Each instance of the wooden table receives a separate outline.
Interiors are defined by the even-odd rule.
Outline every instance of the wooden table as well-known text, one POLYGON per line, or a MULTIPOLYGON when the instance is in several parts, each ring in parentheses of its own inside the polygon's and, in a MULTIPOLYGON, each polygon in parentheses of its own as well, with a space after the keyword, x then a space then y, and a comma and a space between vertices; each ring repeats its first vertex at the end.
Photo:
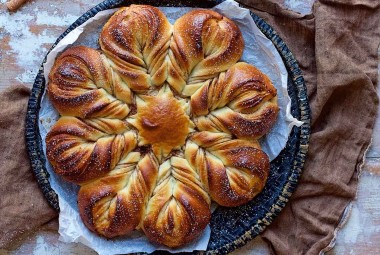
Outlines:
MULTIPOLYGON (((6 0, 1 0, 0 17, 0 39, 1 43, 0 54, 0 91, 15 84, 24 84, 31 87, 43 57, 52 44, 61 33, 82 14, 90 8, 101 2, 101 0, 89 0, 85 1, 75 0, 70 1, 56 0, 43 0, 30 1, 16 13, 10 14, 6 9, 5 4, 6 0)), ((372 146, 367 155, 366 161, 360 179, 357 199, 352 203, 350 216, 347 222, 340 231, 338 231, 335 248, 327 254, 354 254, 359 255, 380 254, 380 138, 380 120, 376 125, 372 146)), ((96 254, 93 250, 79 244, 66 244, 58 241, 57 222, 55 221, 39 229, 37 232, 25 236, 20 240, 16 241, 9 251, 0 250, 0 254, 28 254, 45 255, 96 254)), ((236 254, 269 254, 267 246, 260 238, 257 238, 244 247, 233 253, 236 254)), ((286 5, 292 9, 304 13, 310 12, 313 0, 309 0, 302 2, 295 0, 285 0, 286 5)))

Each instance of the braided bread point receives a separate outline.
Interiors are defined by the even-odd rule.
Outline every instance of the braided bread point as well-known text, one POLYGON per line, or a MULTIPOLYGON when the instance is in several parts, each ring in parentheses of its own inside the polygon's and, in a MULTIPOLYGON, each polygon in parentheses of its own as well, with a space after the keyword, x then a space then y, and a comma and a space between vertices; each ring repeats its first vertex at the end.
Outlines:
POLYGON ((210 206, 211 201, 208 195, 205 191, 197 173, 184 158, 173 157, 169 160, 160 165, 157 185, 147 206, 146 215, 143 221, 143 229, 147 237, 152 241, 163 244, 169 247, 177 247, 187 243, 199 236, 203 231, 209 222, 211 217, 210 206))
POLYGON ((173 37, 170 46, 169 56, 170 60, 168 68, 169 74, 167 81, 174 90, 181 93, 185 86, 215 77, 221 72, 225 71, 240 59, 242 55, 244 47, 244 43, 242 35, 236 24, 229 19, 214 11, 208 10, 194 10, 182 16, 175 22, 173 30, 173 37))
POLYGON ((277 105, 277 93, 275 88, 267 76, 253 66, 243 62, 239 62, 234 65, 226 72, 220 74, 216 79, 205 81, 195 93, 191 95, 191 112, 195 116, 194 121, 198 129, 206 131, 221 132, 229 133, 239 138, 250 139, 258 139, 267 133, 274 124, 276 120, 279 109, 277 105))
POLYGON ((155 185, 158 171, 158 165, 155 159, 150 153, 142 157, 140 153, 136 152, 132 152, 122 159, 115 167, 115 168, 104 177, 84 185, 80 189, 78 195, 78 206, 81 217, 86 226, 91 230, 109 238, 128 234, 137 228, 143 218, 146 205, 155 185))
POLYGON ((120 80, 120 79, 111 69, 104 55, 93 49, 82 46, 76 46, 68 49, 57 58, 54 65, 49 74, 49 83, 47 89, 50 101, 60 114, 66 116, 74 116, 82 118, 90 118, 103 117, 123 119, 129 114, 130 110, 129 105, 132 101, 132 95, 128 86, 120 80))
POLYGON ((127 126, 125 122, 115 119, 80 119, 73 117, 61 117, 49 132, 46 138, 46 145, 47 157, 53 168, 56 173, 71 182, 78 184, 103 176, 114 168, 122 158, 135 148, 137 144, 137 134, 127 126))
POLYGON ((193 134, 186 144, 185 152, 186 158, 194 169, 198 172, 203 184, 213 200, 219 204, 228 207, 235 207, 247 203, 263 189, 269 172, 269 158, 261 149, 258 143, 245 140, 233 139, 230 135, 223 133, 215 133, 205 131, 193 134))
POLYGON ((104 26, 99 39, 99 43, 102 50, 107 56, 113 69, 119 74, 122 79, 133 91, 142 92, 150 89, 154 86, 162 85, 167 80, 167 55, 169 48, 172 31, 172 26, 168 21, 165 15, 158 9, 152 6, 138 5, 130 5, 132 6, 122 8, 115 13, 104 26))

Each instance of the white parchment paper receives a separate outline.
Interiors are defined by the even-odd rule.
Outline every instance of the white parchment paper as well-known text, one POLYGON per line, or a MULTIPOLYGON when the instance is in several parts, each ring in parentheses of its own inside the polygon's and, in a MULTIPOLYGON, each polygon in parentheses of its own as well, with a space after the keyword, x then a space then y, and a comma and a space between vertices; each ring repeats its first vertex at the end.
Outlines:
MULTIPOLYGON (((240 8, 237 3, 231 0, 227 0, 213 9, 235 21, 243 33, 245 45, 242 61, 255 65, 269 77, 277 89, 280 112, 275 125, 269 134, 264 137, 260 142, 264 151, 268 154, 271 160, 275 158, 285 146, 290 132, 294 125, 299 126, 303 123, 295 119, 290 113, 290 99, 287 92, 287 72, 280 56, 271 41, 264 36, 254 23, 247 9, 240 8)), ((136 231, 128 237, 119 238, 108 240, 102 238, 88 230, 84 225, 79 215, 77 201, 78 186, 67 182, 55 174, 50 164, 47 162, 47 169, 50 174, 50 184, 58 195, 60 208, 59 223, 60 240, 66 242, 79 242, 93 249, 101 255, 109 255, 142 252, 150 253, 156 250, 167 250, 173 252, 180 252, 198 250, 206 250, 210 235, 209 226, 200 237, 190 244, 175 250, 162 246, 151 244, 141 232, 136 231)), ((48 56, 44 68, 45 78, 48 82, 48 75, 58 54, 71 45, 84 45, 98 49, 98 35, 103 26, 116 9, 100 12, 76 29, 70 32, 53 50, 48 56)), ((60 116, 50 102, 47 96, 44 96, 41 105, 39 125, 41 136, 44 141, 48 132, 60 116)), ((171 23, 192 9, 187 7, 183 8, 164 7, 160 10, 165 13, 171 23)), ((46 155, 45 143, 43 143, 45 155, 46 155)))

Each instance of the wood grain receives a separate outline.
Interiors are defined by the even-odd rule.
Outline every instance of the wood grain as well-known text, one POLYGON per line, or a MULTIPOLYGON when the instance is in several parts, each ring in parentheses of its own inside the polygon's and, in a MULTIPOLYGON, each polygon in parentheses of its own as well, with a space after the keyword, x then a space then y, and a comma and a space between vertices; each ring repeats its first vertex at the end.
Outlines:
MULTIPOLYGON (((0 24, 6 24, 0 27, 0 91, 16 84, 24 84, 31 87, 40 64, 47 51, 61 33, 83 13, 102 1, 99 0, 89 0, 85 1, 77 0, 70 1, 58 0, 47 0, 43 1, 32 1, 15 13, 8 13, 5 3, 0 6, 0 24)), ((338 233, 335 247, 328 255, 349 254, 359 255, 380 254, 380 195, 380 133, 380 120, 377 121, 372 146, 367 155, 367 161, 364 167, 359 184, 357 199, 352 205, 351 215, 347 223, 338 233)), ((6 250, 0 250, 0 254, 36 254, 40 255, 97 254, 90 249, 80 244, 68 244, 58 241, 59 235, 57 231, 57 220, 32 233, 28 233, 19 240, 15 240, 13 246, 6 250)), ((257 238, 238 250, 232 254, 270 254, 267 246, 260 238, 257 238)), ((299 11, 304 13, 310 10, 312 0, 307 0, 302 7, 297 0, 286 0, 286 5, 290 8, 300 8, 299 11)))

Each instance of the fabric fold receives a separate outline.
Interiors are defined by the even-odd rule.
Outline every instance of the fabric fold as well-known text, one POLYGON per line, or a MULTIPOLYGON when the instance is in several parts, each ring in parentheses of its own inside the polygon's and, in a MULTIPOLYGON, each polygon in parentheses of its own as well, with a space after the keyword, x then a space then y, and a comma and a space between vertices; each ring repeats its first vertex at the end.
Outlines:
POLYGON ((378 97, 376 93, 377 71, 377 51, 380 40, 380 20, 379 5, 371 1, 334 1, 322 0, 315 3, 312 15, 300 15, 286 9, 276 1, 270 1, 266 4, 253 0, 241 0, 243 4, 250 6, 251 10, 268 22, 279 34, 293 53, 298 62, 306 80, 312 115, 312 130, 308 156, 301 179, 295 192, 282 212, 262 235, 274 254, 317 254, 330 248, 330 243, 334 236, 334 230, 338 225, 345 209, 355 197, 358 181, 358 165, 363 161, 364 153, 370 143, 378 106, 378 97))
POLYGON ((29 158, 26 149, 25 138, 25 118, 27 109, 27 105, 30 93, 30 89, 24 86, 19 85, 11 87, 0 93, 0 160, 1 158, 0 171, 1 175, 0 182, 0 248, 6 248, 19 238, 25 234, 36 229, 57 216, 57 213, 49 206, 40 189, 31 170, 29 158))

